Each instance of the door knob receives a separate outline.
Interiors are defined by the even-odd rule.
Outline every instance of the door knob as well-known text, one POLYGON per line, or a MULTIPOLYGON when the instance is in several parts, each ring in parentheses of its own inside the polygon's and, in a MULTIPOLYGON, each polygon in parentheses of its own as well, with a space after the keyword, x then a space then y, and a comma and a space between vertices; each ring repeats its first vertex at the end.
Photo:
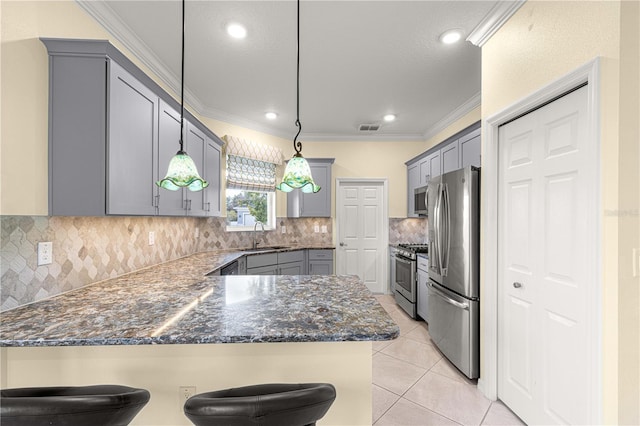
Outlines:
POLYGON ((514 282, 513 285, 514 288, 521 288, 522 286, 522 284, 518 282, 514 282))

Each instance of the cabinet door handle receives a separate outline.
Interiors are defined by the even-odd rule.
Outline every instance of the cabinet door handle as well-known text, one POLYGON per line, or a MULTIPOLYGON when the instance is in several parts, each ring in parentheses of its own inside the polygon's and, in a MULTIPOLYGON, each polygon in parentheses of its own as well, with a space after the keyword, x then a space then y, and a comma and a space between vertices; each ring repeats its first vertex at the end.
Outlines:
POLYGON ((514 288, 521 288, 522 286, 522 284, 518 282, 514 282, 513 285, 514 288))

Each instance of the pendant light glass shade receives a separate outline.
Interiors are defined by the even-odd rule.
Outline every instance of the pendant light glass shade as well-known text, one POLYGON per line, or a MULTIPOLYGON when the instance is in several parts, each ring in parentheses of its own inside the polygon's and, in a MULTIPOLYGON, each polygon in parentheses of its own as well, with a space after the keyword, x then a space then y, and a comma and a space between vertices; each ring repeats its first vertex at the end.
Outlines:
POLYGON ((167 173, 164 179, 156 182, 156 185, 167 190, 176 191, 184 187, 191 191, 200 191, 207 187, 209 184, 201 178, 194 162, 184 150, 183 136, 184 132, 184 72, 185 19, 185 0, 182 0, 182 46, 181 69, 180 133, 180 149, 170 161, 167 173))
POLYGON ((314 183, 308 163, 300 153, 296 153, 287 164, 282 182, 276 186, 277 189, 284 192, 290 192, 294 189, 299 189, 304 193, 317 193, 322 188, 314 183))
POLYGON ((167 190, 176 191, 183 187, 193 191, 199 191, 207 187, 209 183, 203 180, 199 175, 195 163, 187 153, 181 150, 172 158, 169 164, 167 175, 161 180, 155 183, 159 186, 167 190))

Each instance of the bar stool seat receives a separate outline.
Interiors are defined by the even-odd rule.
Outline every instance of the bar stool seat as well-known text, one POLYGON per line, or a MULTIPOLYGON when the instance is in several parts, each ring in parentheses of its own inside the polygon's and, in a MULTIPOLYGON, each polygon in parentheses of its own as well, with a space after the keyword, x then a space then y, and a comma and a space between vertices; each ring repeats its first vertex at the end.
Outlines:
POLYGON ((217 425, 234 426, 298 426, 315 425, 317 420, 324 416, 336 398, 336 392, 333 385, 322 383, 306 383, 304 384, 264 384, 221 390, 194 395, 185 402, 184 409, 185 415, 197 426, 213 426, 217 425))
POLYGON ((0 390, 0 425, 5 426, 33 426, 48 425, 71 426, 127 426, 149 400, 151 396, 147 390, 118 385, 95 385, 93 386, 65 387, 37 387, 6 389, 0 390))

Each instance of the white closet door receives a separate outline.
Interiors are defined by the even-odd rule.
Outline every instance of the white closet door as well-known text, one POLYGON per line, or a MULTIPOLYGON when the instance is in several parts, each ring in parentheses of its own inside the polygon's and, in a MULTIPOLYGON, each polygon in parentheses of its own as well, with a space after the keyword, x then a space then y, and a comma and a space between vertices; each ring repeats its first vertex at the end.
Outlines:
POLYGON ((499 367, 498 396, 528 424, 589 424, 589 404, 593 404, 591 374, 594 357, 589 353, 590 341, 587 312, 589 288, 595 282, 591 275, 596 261, 587 249, 590 239, 587 217, 591 199, 597 193, 588 186, 588 174, 592 172, 588 163, 587 128, 587 88, 583 87, 500 128, 499 133, 499 281, 498 341, 499 367))

